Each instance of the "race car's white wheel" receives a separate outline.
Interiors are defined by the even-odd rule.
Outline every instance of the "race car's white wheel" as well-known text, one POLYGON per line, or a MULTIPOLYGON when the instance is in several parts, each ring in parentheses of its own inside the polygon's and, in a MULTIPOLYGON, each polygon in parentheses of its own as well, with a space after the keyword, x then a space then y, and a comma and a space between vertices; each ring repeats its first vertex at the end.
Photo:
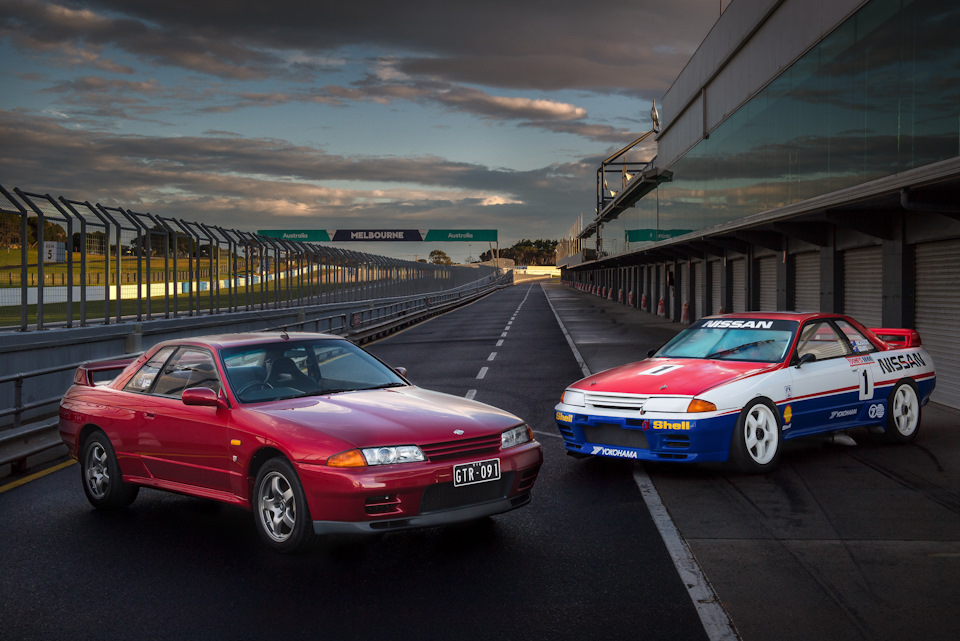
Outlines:
POLYGON ((746 406, 739 415, 731 442, 730 451, 731 460, 743 471, 753 473, 764 472, 776 467, 780 458, 782 437, 778 414, 771 402, 764 399, 755 399, 746 406))
POLYGON ((919 431, 921 415, 921 409, 918 395, 914 383, 905 380, 898 383, 894 388, 888 400, 888 412, 886 429, 884 433, 885 440, 896 443, 906 443, 912 441, 919 431))

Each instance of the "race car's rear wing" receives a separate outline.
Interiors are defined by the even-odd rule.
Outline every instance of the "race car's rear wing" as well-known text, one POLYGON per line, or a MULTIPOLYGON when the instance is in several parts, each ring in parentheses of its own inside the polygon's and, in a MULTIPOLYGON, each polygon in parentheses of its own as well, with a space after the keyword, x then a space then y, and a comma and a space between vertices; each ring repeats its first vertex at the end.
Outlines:
POLYGON ((918 332, 914 330, 906 329, 882 328, 869 328, 875 335, 890 346, 896 348, 900 348, 917 347, 921 346, 922 342, 918 332))
POLYGON ((135 358, 128 358, 85 363, 80 365, 75 372, 73 380, 74 384, 87 386, 104 385, 108 383, 118 376, 124 368, 136 360, 135 358))

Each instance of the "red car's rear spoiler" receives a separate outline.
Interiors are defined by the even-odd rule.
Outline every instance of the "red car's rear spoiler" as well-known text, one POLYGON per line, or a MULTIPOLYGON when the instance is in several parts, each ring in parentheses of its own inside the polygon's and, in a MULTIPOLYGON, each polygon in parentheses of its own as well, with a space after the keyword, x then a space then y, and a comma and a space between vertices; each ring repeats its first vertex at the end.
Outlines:
POLYGON ((918 332, 914 330, 906 329, 882 328, 871 328, 870 331, 883 341, 892 347, 898 348, 915 347, 921 346, 922 342, 918 332))
POLYGON ((73 380, 74 384, 87 386, 91 386, 108 382, 117 376, 123 369, 136 360, 134 357, 129 359, 122 359, 102 361, 87 363, 80 365, 75 372, 73 380), (109 376, 102 375, 111 371, 113 374, 109 376))

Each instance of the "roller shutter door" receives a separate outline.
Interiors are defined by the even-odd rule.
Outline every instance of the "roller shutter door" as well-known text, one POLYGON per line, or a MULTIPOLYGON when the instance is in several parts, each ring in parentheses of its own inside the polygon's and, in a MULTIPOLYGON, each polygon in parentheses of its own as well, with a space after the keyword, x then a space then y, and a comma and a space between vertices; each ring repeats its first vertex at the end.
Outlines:
POLYGON ((777 311, 777 256, 770 256, 757 259, 757 265, 759 272, 759 311, 777 311))
POLYGON ((711 292, 712 300, 710 312, 705 315, 710 315, 718 313, 723 306, 722 289, 722 284, 724 267, 721 260, 710 261, 711 273, 711 292))
POLYGON ((703 282, 704 262, 697 262, 692 265, 694 277, 694 300, 691 301, 690 314, 691 322, 703 316, 703 282))
POLYGON ((960 240, 950 240, 916 245, 916 256, 915 282, 916 290, 915 328, 920 334, 924 347, 933 357, 937 378, 936 387, 932 397, 932 401, 960 409, 960 333, 957 322, 960 317, 960 246, 960 240))
POLYGON ((812 312, 820 311, 820 252, 807 252, 798 254, 793 257, 794 269, 794 288, 792 309, 795 311, 812 312))
POLYGON ((670 285, 666 283, 667 273, 673 273, 674 283, 676 283, 677 274, 675 272, 675 266, 672 264, 664 264, 663 269, 664 278, 665 304, 665 317, 673 319, 674 313, 674 300, 677 293, 676 289, 676 285, 670 285))
POLYGON ((740 312, 747 311, 746 300, 747 300, 746 273, 746 259, 738 259, 730 261, 732 272, 732 285, 733 289, 732 294, 733 312, 740 312))
POLYGON ((882 320, 882 248, 878 246, 845 251, 843 255, 843 312, 869 327, 881 327, 882 320))
POLYGON ((690 275, 690 266, 688 262, 684 262, 680 264, 680 278, 678 284, 678 289, 681 308, 679 321, 688 323, 690 319, 689 314, 690 301, 689 299, 690 283, 689 279, 690 275), (683 312, 682 305, 688 304, 687 317, 686 322, 683 316, 683 312))

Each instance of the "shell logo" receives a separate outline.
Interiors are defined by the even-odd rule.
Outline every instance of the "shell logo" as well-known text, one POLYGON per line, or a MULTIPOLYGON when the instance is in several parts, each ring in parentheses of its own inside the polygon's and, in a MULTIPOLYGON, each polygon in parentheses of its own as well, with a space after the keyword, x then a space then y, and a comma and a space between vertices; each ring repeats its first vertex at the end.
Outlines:
POLYGON ((792 406, 788 405, 783 409, 783 417, 784 423, 790 423, 792 419, 792 406))

